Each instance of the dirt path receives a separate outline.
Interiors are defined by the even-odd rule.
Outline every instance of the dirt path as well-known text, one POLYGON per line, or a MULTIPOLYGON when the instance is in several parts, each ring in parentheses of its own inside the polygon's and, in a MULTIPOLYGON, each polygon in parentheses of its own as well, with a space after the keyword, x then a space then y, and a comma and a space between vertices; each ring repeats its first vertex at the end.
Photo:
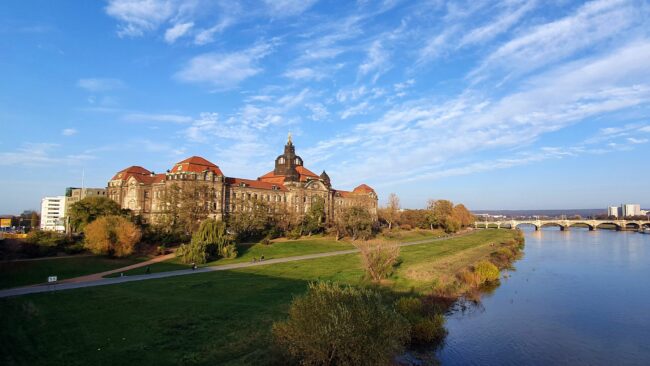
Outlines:
MULTIPOLYGON (((114 284, 187 275, 198 273, 212 272, 267 265, 335 256, 348 254, 359 253, 358 249, 345 250, 281 258, 255 262, 247 262, 224 265, 199 268, 195 270, 190 269, 139 275, 110 278, 101 278, 109 274, 121 272, 153 263, 155 259, 165 260, 165 257, 172 258, 173 254, 168 255, 155 258, 150 261, 140 263, 130 266, 95 274, 71 279, 52 285, 47 284, 0 290, 0 298, 30 294, 65 290, 114 284)), ((436 242, 470 234, 473 231, 468 231, 456 235, 403 243, 394 244, 401 247, 416 245, 434 243, 436 242)))

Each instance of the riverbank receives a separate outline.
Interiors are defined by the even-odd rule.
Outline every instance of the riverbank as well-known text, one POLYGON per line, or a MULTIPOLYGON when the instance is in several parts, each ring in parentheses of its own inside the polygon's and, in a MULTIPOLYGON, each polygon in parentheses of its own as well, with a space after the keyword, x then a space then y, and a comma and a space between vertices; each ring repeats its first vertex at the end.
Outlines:
MULTIPOLYGON (((85 365, 141 364, 269 364, 268 356, 272 349, 270 328, 273 322, 286 317, 288 306, 294 295, 303 293, 310 281, 325 280, 357 285, 367 284, 358 254, 346 254, 340 256, 252 267, 233 270, 91 288, 25 296, 0 300, 1 322, 0 350, 7 364, 85 365)), ((423 268, 433 276, 442 275, 453 277, 457 269, 473 265, 480 253, 489 255, 499 243, 513 239, 517 232, 508 230, 483 230, 464 236, 427 244, 419 244, 401 248, 402 263, 384 286, 391 291, 423 293, 435 284, 421 275, 423 268)))

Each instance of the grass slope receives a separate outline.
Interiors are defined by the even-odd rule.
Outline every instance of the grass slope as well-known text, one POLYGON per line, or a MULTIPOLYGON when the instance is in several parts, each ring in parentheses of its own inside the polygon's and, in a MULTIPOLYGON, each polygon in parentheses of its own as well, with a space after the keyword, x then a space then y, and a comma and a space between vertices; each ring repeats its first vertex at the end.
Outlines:
POLYGON ((97 256, 86 256, 80 257, 36 260, 32 261, 0 262, 0 288, 6 288, 37 284, 47 282, 48 276, 55 275, 61 280, 105 271, 130 265, 141 261, 143 258, 137 258, 114 259, 97 256))
MULTIPOLYGON (((0 300, 0 330, 0 362, 4 365, 149 365, 191 365, 214 364, 232 365, 267 364, 272 351, 270 327, 273 321, 284 318, 293 295, 303 293, 310 280, 332 280, 353 284, 364 282, 358 253, 332 257, 209 273, 44 294, 39 294, 0 300)), ((503 230, 484 230, 464 237, 401 248, 403 261, 390 286, 399 291, 427 281, 410 279, 407 275, 412 268, 435 266, 444 258, 458 263, 475 259, 475 249, 489 247, 489 243, 511 237, 511 232, 503 230)), ((456 267, 443 267, 437 273, 443 273, 456 267)))

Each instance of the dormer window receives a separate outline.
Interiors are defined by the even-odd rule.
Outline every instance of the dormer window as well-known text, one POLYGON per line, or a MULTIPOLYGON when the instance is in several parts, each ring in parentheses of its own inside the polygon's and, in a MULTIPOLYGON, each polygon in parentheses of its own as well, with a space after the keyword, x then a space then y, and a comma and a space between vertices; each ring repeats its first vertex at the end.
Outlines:
POLYGON ((285 164, 285 160, 284 157, 280 157, 278 161, 279 164, 285 164))

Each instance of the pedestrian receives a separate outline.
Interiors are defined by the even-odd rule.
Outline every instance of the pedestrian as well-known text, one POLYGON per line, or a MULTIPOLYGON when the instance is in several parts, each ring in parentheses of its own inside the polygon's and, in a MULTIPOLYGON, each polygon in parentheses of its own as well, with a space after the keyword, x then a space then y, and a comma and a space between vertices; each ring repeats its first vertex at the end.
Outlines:
POLYGON ((264 255, 262 255, 260 259, 260 261, 263 261, 264 259, 264 255))
POLYGON ((146 269, 146 274, 150 274, 150 266, 147 266, 146 269))
POLYGON ((195 270, 196 269, 196 265, 195 262, 192 262, 192 270, 195 270))

